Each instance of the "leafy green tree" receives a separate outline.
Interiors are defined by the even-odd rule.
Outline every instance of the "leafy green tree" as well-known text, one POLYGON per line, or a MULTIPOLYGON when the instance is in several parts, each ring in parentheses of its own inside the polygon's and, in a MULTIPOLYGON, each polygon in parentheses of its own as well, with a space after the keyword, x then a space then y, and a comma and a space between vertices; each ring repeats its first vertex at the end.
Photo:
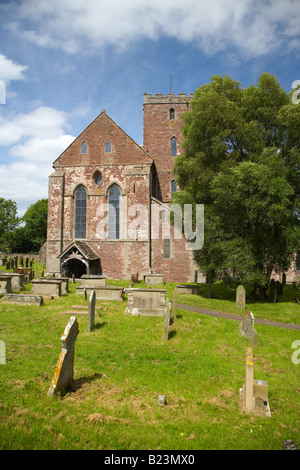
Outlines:
POLYGON ((42 199, 31 205, 30 206, 22 218, 22 222, 26 222, 24 226, 18 228, 13 235, 11 245, 12 251, 23 253, 31 253, 38 252, 42 244, 46 241, 47 235, 47 223, 48 199, 42 199))
POLYGON ((9 199, 0 198, 0 250, 4 251, 8 251, 12 234, 20 223, 20 219, 17 215, 17 207, 16 202, 9 199))
POLYGON ((295 105, 273 76, 265 72, 259 78, 257 86, 242 89, 241 84, 227 76, 213 76, 211 82, 197 89, 191 104, 191 110, 184 115, 184 154, 176 159, 175 169, 181 191, 175 194, 174 201, 181 204, 193 202, 205 205, 205 228, 204 245, 201 251, 194 251, 195 259, 211 283, 218 278, 227 279, 232 276, 239 282, 252 283, 254 287, 253 294, 264 295, 273 269, 284 270, 289 267, 292 252, 299 249, 300 195, 300 106, 295 105))

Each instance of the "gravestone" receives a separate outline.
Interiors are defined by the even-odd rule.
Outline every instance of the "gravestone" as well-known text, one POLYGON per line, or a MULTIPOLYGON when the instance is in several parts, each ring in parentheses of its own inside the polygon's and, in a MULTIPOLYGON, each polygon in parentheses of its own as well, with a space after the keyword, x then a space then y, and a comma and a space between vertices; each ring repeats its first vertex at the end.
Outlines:
POLYGON ((164 338, 167 342, 169 333, 170 319, 170 309, 168 309, 165 314, 164 321, 164 338))
POLYGON ((15 294, 9 293, 4 295, 2 302, 6 302, 19 304, 24 305, 33 305, 42 306, 44 305, 43 298, 43 297, 39 295, 25 294, 15 294))
POLYGON ((255 320, 252 312, 248 311, 246 311, 243 317, 242 321, 239 326, 239 330, 243 337, 247 337, 251 342, 252 345, 255 346, 257 345, 257 332, 255 328, 254 327, 254 322, 255 320))
POLYGON ((182 295, 187 294, 200 295, 200 286, 198 285, 179 285, 175 286, 177 287, 178 294, 182 295))
POLYGON ((247 346, 246 350, 245 369, 245 383, 240 390, 240 405, 243 411, 249 412, 259 416, 265 416, 270 417, 271 415, 270 408, 268 400, 268 384, 266 381, 258 380, 254 380, 254 370, 252 348, 247 346))
POLYGON ((87 295, 91 293, 94 290, 96 293, 97 299, 102 300, 114 300, 123 301, 124 299, 124 289, 123 287, 113 286, 112 285, 100 286, 95 285, 93 286, 85 286, 79 285, 81 286, 76 286, 76 294, 84 294, 84 290, 86 290, 87 295))
POLYGON ((106 286, 106 276, 104 275, 93 275, 89 274, 88 276, 87 274, 81 276, 81 285, 84 287, 90 287, 99 286, 101 287, 106 286))
POLYGON ((89 301, 88 318, 88 332, 90 332, 92 331, 94 327, 95 315, 95 308, 96 294, 94 289, 90 295, 89 301))
POLYGON ((144 276, 144 280, 145 284, 150 285, 160 284, 164 284, 165 283, 164 278, 164 276, 159 274, 147 274, 144 276))
POLYGON ((85 286, 83 289, 83 294, 84 300, 87 300, 87 290, 85 286))
POLYGON ((285 271, 282 275, 282 285, 285 286, 286 284, 286 275, 285 271))
POLYGON ((158 400, 158 404, 161 406, 165 406, 167 403, 166 399, 166 395, 159 395, 158 400))
POLYGON ((275 281, 277 282, 275 283, 277 287, 277 295, 282 295, 283 291, 283 286, 279 281, 275 281))
POLYGON ((245 309, 246 297, 246 291, 243 285, 239 285, 236 290, 236 307, 238 308, 245 309))
POLYGON ((0 341, 0 364, 6 364, 6 353, 5 342, 1 340, 0 341))
POLYGON ((12 276, 10 275, 0 275, 0 294, 12 293, 12 276))
POLYGON ((170 312, 171 305, 168 298, 166 296, 166 289, 161 289, 127 288, 128 298, 128 302, 125 314, 148 316, 164 317, 169 309, 170 312))
POLYGON ((277 295, 277 290, 278 286, 273 278, 272 280, 271 278, 270 285, 270 300, 272 303, 276 303, 277 295))
POLYGON ((177 287, 175 287, 174 292, 173 309, 173 320, 177 319, 176 318, 177 304, 177 297, 178 291, 177 287))
POLYGON ((72 316, 64 331, 64 332, 61 338, 62 346, 62 351, 60 354, 49 390, 47 395, 52 396, 57 393, 62 393, 66 391, 71 384, 73 380, 74 370, 74 363, 75 343, 79 330, 77 321, 76 317, 72 316))
POLYGON ((59 298, 62 294, 62 287, 63 281, 54 279, 41 278, 32 281, 32 288, 31 290, 32 294, 46 296, 59 296, 59 298))

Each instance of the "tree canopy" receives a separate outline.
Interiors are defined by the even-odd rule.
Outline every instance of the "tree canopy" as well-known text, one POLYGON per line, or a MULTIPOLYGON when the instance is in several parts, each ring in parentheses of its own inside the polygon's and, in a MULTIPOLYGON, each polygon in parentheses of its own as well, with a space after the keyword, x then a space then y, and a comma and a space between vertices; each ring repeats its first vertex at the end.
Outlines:
POLYGON ((288 94, 283 90, 275 77, 267 73, 262 73, 257 84, 243 89, 240 83, 227 76, 213 76, 210 83, 197 88, 192 100, 190 110, 183 115, 184 154, 176 159, 175 170, 181 191, 175 194, 174 202, 182 204, 189 203, 204 204, 205 216, 204 247, 194 253, 195 259, 210 281, 220 278, 225 279, 233 276, 237 281, 265 287, 274 268, 280 272, 289 268, 292 252, 299 250, 300 220, 299 196, 300 192, 300 105, 295 105, 288 94))
POLYGON ((20 218, 17 215, 17 204, 13 201, 9 199, 0 198, 0 250, 6 251, 9 246, 11 236, 20 222, 20 218))
POLYGON ((48 199, 42 199, 31 205, 29 207, 22 218, 17 217, 17 206, 15 202, 3 199, 0 198, 0 249, 7 252, 30 253, 38 252, 42 244, 46 241, 47 233, 47 221, 48 199))

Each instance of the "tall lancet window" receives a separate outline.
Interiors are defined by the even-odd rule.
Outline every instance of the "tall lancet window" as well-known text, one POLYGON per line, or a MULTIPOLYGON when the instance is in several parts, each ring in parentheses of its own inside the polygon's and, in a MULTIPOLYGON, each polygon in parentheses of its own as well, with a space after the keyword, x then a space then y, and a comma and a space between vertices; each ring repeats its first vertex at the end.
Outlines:
POLYGON ((76 191, 75 198, 75 239, 86 239, 86 215, 87 197, 85 188, 81 184, 76 191))
POLYGON ((177 155, 177 140, 174 136, 171 140, 171 156, 176 157, 177 155))
POLYGON ((119 188, 115 183, 110 189, 108 203, 109 203, 108 218, 108 239, 120 239, 120 207, 121 193, 119 188))

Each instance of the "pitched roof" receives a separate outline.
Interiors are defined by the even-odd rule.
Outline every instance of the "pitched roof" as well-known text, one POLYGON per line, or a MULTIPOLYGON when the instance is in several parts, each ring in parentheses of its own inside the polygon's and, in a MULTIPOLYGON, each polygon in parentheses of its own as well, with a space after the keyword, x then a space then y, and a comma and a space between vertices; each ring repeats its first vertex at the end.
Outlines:
POLYGON ((61 258, 74 248, 78 250, 85 259, 90 260, 94 260, 99 259, 99 257, 94 251, 86 242, 82 241, 75 240, 72 244, 67 247, 57 258, 61 258))

